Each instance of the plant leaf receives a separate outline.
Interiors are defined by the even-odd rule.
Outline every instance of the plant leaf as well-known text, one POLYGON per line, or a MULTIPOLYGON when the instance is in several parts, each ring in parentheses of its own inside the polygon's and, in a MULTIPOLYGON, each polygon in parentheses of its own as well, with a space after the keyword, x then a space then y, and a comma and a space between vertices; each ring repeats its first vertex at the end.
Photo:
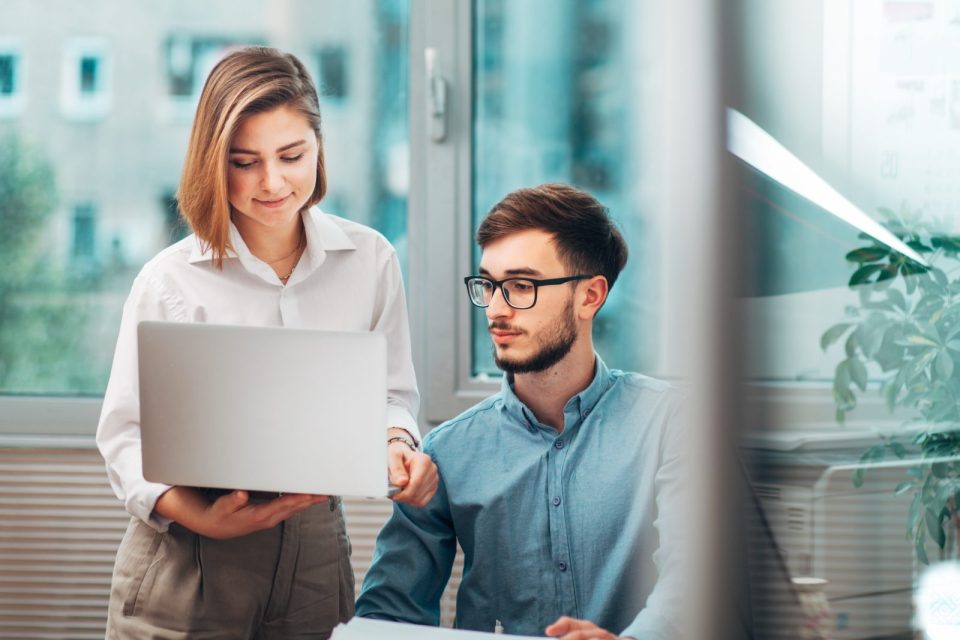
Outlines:
POLYGON ((868 375, 866 367, 860 359, 854 356, 848 359, 849 365, 850 377, 855 384, 864 392, 866 389, 868 375))
POLYGON ((907 539, 912 537, 918 525, 919 516, 922 506, 922 498, 920 492, 914 494, 908 514, 906 535, 907 539))
POLYGON ((849 334, 844 346, 845 352, 848 358, 853 358, 855 355, 859 340, 857 339, 860 332, 860 326, 858 328, 849 334))
POLYGON ((847 286, 852 287, 868 283, 873 275, 882 270, 884 266, 880 264, 868 264, 856 270, 852 275, 847 286))
POLYGON ((897 442, 891 442, 889 445, 890 449, 894 452, 898 459, 902 459, 906 457, 907 451, 905 447, 901 444, 897 442))
POLYGON ((939 269, 933 268, 930 272, 934 280, 939 286, 944 287, 948 286, 948 281, 947 277, 943 271, 939 269))
POLYGON ((869 247, 865 247, 853 250, 846 254, 845 258, 847 261, 860 263, 869 262, 875 262, 884 259, 890 254, 890 250, 885 247, 879 246, 873 246, 869 247))
POLYGON ((938 346, 936 342, 925 336, 917 334, 907 336, 900 342, 908 346, 926 346, 933 347, 938 346))
POLYGON ((821 337, 821 349, 825 350, 832 344, 838 340, 853 324, 851 323, 839 323, 829 328, 821 337))
POLYGON ((902 495, 913 488, 913 481, 905 481, 898 484, 894 492, 896 496, 902 495))
POLYGON ((925 565, 929 565, 929 561, 925 549, 925 538, 924 534, 923 521, 921 521, 915 536, 914 542, 915 546, 915 553, 918 559, 925 565))
POLYGON ((852 477, 852 483, 855 488, 859 488, 863 485, 864 479, 864 467, 859 467, 854 470, 852 477))
POLYGON ((935 367, 941 378, 945 380, 951 378, 954 370, 954 364, 953 360, 946 349, 940 351, 936 358, 935 367))
POLYGON ((906 301, 902 293, 896 289, 892 288, 887 291, 887 296, 891 303, 903 310, 906 311, 907 307, 906 301))
POLYGON ((940 523, 939 513, 928 507, 925 511, 925 520, 927 532, 936 543, 940 549, 944 549, 945 539, 945 533, 940 523))

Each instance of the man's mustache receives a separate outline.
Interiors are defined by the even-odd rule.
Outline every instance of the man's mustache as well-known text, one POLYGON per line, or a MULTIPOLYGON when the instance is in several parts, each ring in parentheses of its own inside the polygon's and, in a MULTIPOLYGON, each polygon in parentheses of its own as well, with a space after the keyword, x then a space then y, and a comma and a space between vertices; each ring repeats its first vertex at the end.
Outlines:
POLYGON ((523 330, 512 326, 505 322, 499 321, 495 321, 488 324, 488 330, 495 330, 511 332, 520 333, 525 333, 523 330))

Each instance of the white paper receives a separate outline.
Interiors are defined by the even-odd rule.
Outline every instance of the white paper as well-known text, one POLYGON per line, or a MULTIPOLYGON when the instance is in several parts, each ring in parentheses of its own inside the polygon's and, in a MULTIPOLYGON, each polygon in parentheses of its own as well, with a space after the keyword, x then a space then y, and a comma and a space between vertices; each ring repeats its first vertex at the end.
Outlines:
POLYGON ((497 638, 515 640, 531 639, 535 636, 508 636, 491 633, 424 626, 355 617, 346 624, 342 624, 334 629, 331 640, 476 640, 497 638))

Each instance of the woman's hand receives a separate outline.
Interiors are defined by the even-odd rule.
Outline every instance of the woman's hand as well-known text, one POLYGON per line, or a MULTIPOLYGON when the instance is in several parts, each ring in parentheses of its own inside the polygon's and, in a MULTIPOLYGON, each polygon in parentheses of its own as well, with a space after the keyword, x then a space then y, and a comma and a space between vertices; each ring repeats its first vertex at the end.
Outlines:
POLYGON ((289 494, 264 502, 250 502, 249 495, 246 491, 239 490, 223 495, 212 503, 196 490, 188 487, 176 486, 165 492, 157 501, 154 510, 157 514, 175 521, 198 534, 217 539, 227 539, 241 536, 261 530, 271 528, 290 517, 310 507, 328 501, 328 496, 300 494, 289 494))
MULTIPOLYGON (((422 507, 429 503, 436 491, 438 484, 438 474, 436 466, 428 454, 412 450, 404 441, 394 441, 388 447, 388 474, 390 483, 402 490, 391 498, 395 501, 406 503, 416 507, 422 507)), ((391 432, 395 430, 407 435, 405 430, 392 428, 391 432)))

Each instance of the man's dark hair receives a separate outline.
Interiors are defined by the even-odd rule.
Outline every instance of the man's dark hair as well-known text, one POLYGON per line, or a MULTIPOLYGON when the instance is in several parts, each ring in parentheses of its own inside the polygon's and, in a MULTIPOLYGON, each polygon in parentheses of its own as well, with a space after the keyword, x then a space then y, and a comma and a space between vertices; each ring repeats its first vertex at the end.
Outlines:
POLYGON ((605 207, 588 193, 566 184, 547 183, 540 186, 513 191, 492 207, 478 229, 476 240, 481 247, 513 233, 538 228, 552 235, 559 257, 574 274, 604 275, 611 289, 627 260, 628 250, 622 235, 605 207))

